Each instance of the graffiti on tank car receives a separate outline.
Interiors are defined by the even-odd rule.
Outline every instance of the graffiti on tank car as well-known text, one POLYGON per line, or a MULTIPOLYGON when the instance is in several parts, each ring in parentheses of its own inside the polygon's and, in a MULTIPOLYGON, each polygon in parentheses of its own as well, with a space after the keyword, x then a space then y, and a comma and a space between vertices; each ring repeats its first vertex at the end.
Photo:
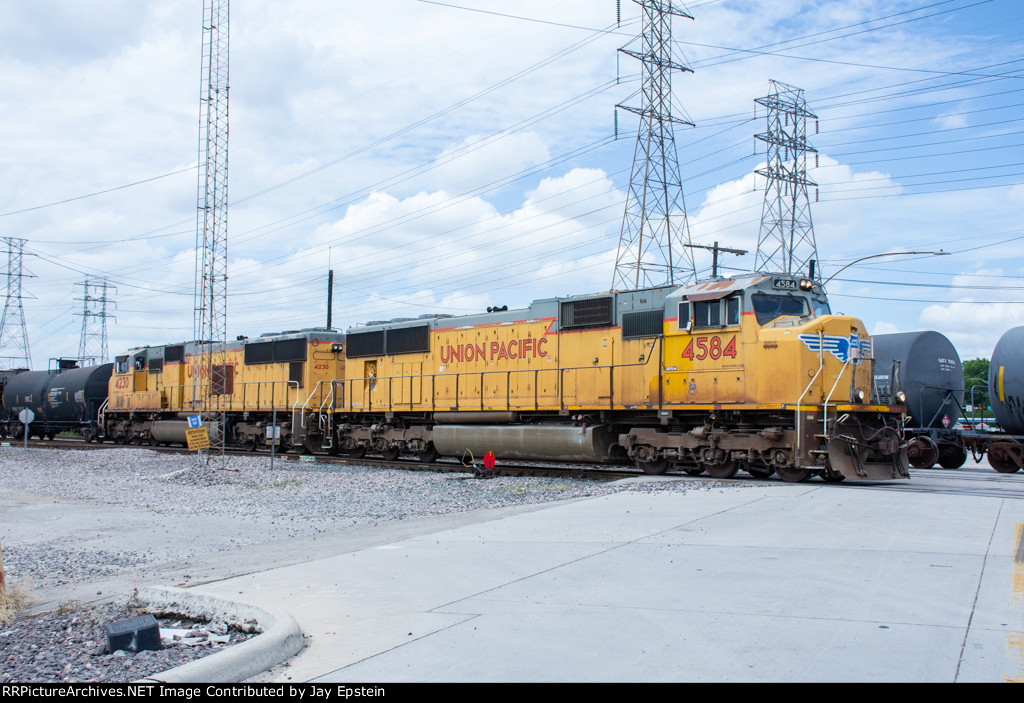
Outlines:
POLYGON ((538 339, 530 338, 509 340, 507 343, 503 341, 495 341, 480 343, 468 343, 456 345, 449 344, 440 348, 441 363, 446 364, 458 362, 489 361, 536 358, 543 358, 548 356, 546 348, 548 338, 542 337, 538 339))

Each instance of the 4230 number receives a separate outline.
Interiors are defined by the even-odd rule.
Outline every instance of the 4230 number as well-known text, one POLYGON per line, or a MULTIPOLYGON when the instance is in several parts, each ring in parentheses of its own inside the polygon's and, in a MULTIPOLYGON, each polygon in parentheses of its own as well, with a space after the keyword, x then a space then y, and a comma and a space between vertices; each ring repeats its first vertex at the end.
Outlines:
POLYGON ((682 357, 691 360, 704 360, 708 358, 715 360, 725 357, 736 358, 737 354, 736 347, 736 338, 734 334, 723 347, 723 338, 716 336, 704 336, 692 338, 682 352, 682 357))

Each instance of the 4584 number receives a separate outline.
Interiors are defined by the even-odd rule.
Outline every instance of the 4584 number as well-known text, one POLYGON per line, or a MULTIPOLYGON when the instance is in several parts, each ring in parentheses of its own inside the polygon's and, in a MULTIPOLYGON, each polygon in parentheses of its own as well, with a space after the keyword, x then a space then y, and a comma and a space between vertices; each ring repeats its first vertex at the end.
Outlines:
POLYGON ((736 347, 736 338, 734 334, 723 346, 723 337, 715 336, 703 336, 691 338, 682 353, 683 358, 702 361, 709 358, 715 360, 725 357, 736 358, 737 354, 736 347))

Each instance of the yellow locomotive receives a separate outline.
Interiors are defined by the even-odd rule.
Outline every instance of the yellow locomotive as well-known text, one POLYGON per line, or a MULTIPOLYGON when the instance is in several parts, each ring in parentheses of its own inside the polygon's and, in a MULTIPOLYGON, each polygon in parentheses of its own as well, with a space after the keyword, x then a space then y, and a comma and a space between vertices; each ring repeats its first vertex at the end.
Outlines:
POLYGON ((211 412, 205 384, 195 383, 197 377, 208 377, 211 371, 200 363, 202 352, 197 342, 141 347, 116 357, 109 383, 107 401, 100 411, 99 423, 105 437, 120 443, 142 444, 185 443, 189 416, 201 416, 203 424, 215 435, 223 428, 228 444, 254 449, 267 443, 267 431, 277 419, 275 434, 284 448, 300 446, 306 434, 300 419, 311 410, 329 406, 331 399, 323 395, 332 380, 342 377, 344 370, 342 334, 320 328, 265 335, 252 339, 241 337, 219 350, 215 357, 224 365, 213 376, 217 383, 216 412, 211 412))
POLYGON ((389 459, 410 452, 429 462, 438 456, 488 452, 507 458, 600 462, 630 459, 652 475, 676 464, 688 472, 729 478, 741 468, 756 476, 776 475, 791 482, 819 475, 826 480, 908 478, 906 450, 902 442, 901 406, 871 405, 871 339, 859 319, 831 314, 821 289, 809 280, 787 275, 751 274, 680 287, 666 287, 538 300, 523 310, 492 309, 486 314, 457 317, 440 315, 372 324, 347 331, 343 374, 319 383, 328 403, 305 403, 298 411, 293 432, 304 432, 305 446, 361 456, 370 451, 389 459))

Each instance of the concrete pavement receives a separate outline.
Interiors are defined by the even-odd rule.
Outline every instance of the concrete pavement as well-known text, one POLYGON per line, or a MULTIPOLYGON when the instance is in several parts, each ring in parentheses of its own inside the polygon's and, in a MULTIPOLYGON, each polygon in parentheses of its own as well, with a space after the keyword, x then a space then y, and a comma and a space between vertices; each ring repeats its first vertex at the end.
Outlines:
POLYGON ((288 664, 259 679, 326 682, 455 681, 1001 681, 1024 680, 1024 475, 1000 475, 984 467, 914 473, 913 488, 746 482, 734 486, 679 492, 635 491, 558 504, 446 529, 435 523, 424 533, 191 588, 188 592, 290 613, 306 637, 307 647, 288 664))

